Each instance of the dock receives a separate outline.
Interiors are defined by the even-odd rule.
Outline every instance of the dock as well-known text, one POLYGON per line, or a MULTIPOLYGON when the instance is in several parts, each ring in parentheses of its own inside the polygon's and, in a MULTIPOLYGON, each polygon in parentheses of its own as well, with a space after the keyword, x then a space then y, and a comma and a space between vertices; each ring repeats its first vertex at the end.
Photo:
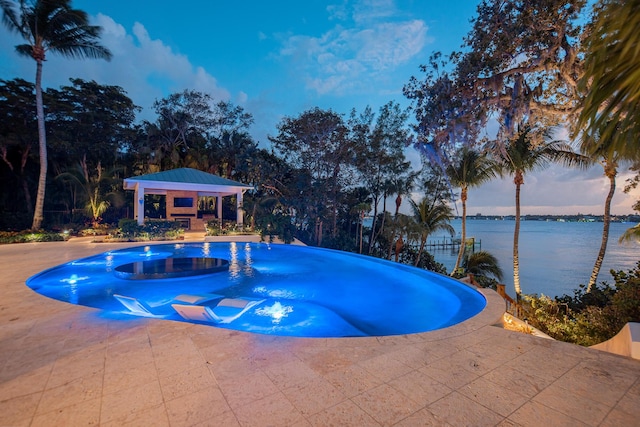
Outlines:
MULTIPOLYGON (((428 250, 459 250, 461 242, 461 239, 457 238, 444 238, 440 240, 429 240, 424 247, 428 250)), ((472 237, 466 239, 466 244, 467 250, 471 250, 473 252, 481 250, 481 239, 477 239, 472 237)))

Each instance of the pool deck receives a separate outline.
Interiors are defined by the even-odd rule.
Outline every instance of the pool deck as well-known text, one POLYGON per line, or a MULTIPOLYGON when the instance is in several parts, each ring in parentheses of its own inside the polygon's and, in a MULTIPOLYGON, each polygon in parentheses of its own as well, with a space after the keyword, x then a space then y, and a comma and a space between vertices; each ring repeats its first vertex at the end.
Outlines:
MULTIPOLYGON (((25 287, 25 280, 35 273, 70 260, 135 244, 91 243, 89 239, 73 239, 67 242, 0 245, 1 288, 0 317, 0 426, 109 426, 142 425, 165 426, 492 426, 636 426, 640 424, 640 361, 568 344, 509 331, 490 325, 500 317, 504 305, 495 292, 486 292, 488 306, 482 313, 466 322, 444 330, 419 334, 374 338, 306 339, 258 335, 180 322, 134 318, 127 320, 108 318, 99 311, 48 299, 25 287)), ((403 313, 389 306, 389 321, 403 313)))

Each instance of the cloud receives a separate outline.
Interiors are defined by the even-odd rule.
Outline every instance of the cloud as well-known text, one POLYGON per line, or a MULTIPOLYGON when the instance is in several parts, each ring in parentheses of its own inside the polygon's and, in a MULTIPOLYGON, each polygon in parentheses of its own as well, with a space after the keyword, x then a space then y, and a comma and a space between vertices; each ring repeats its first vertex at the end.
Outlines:
MULTIPOLYGON (((150 110, 154 101, 175 92, 192 89, 207 93, 217 100, 227 100, 231 97, 227 90, 219 86, 216 78, 201 67, 194 66, 187 56, 174 51, 161 40, 152 38, 142 23, 135 23, 130 34, 122 25, 117 23, 109 16, 98 14, 91 22, 102 27, 101 43, 112 52, 113 58, 109 61, 89 59, 83 60, 68 59, 54 53, 49 53, 43 69, 43 86, 56 88, 69 84, 69 78, 80 78, 86 80, 95 80, 101 84, 121 86, 135 103, 144 108, 141 118, 151 118, 150 110)), ((15 45, 21 40, 2 29, 0 33, 2 38, 0 64, 6 55, 12 66, 0 68, 0 73, 7 78, 19 77, 32 81, 35 74, 35 64, 31 58, 19 58, 12 52, 5 48, 6 44, 15 45)))
POLYGON ((303 73, 308 88, 321 95, 330 94, 338 95, 359 90, 371 90, 378 80, 383 80, 388 74, 417 57, 431 40, 427 37, 428 28, 424 21, 416 19, 399 19, 393 2, 386 0, 365 0, 354 4, 346 3, 342 5, 327 7, 331 19, 339 21, 334 27, 317 37, 302 35, 287 35, 283 41, 279 56, 292 58, 295 69, 303 73))
MULTIPOLYGON (((525 183, 521 188, 521 204, 522 214, 587 214, 602 215, 604 211, 604 202, 609 189, 609 181, 603 176, 602 169, 599 165, 584 171, 568 169, 558 165, 553 165, 546 169, 525 175, 525 183)), ((515 188, 511 176, 491 181, 478 188, 470 188, 467 205, 470 216, 476 213, 503 215, 515 215, 515 188)), ((640 189, 628 194, 623 193, 624 181, 631 175, 623 171, 616 180, 617 189, 612 204, 612 214, 633 214, 632 205, 640 196, 640 189)))

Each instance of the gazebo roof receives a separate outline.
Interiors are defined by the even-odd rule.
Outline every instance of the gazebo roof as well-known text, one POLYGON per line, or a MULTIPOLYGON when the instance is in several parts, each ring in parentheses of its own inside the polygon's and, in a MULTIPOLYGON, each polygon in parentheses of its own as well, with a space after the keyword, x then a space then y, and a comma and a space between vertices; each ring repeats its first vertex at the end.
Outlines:
POLYGON ((127 178, 124 181, 124 190, 133 190, 137 187, 143 187, 147 193, 152 193, 148 190, 185 190, 202 192, 206 193, 233 194, 253 188, 252 186, 228 179, 220 177, 216 175, 190 168, 181 168, 171 170, 127 178))

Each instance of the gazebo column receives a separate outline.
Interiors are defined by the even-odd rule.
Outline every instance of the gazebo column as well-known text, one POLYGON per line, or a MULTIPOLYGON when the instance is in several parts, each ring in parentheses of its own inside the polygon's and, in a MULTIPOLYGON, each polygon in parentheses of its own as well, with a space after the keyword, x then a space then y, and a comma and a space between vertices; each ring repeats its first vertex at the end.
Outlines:
POLYGON ((219 195, 215 197, 217 198, 216 199, 217 216, 220 226, 221 229, 222 227, 222 195, 219 195))
POLYGON ((243 192, 241 191, 237 193, 236 192, 237 204, 237 221, 236 221, 239 226, 243 225, 243 192))
POLYGON ((145 212, 144 203, 144 198, 145 192, 143 187, 138 184, 135 189, 134 212, 134 217, 136 218, 139 225, 143 225, 144 221, 144 210, 145 212))

